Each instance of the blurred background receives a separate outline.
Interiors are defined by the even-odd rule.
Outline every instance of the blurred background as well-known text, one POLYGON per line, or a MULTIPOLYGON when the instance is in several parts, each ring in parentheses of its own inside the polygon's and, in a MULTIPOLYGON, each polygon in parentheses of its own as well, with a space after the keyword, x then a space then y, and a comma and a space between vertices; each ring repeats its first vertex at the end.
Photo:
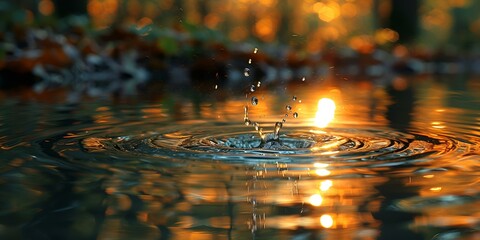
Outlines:
POLYGON ((480 0, 57 0, 0 0, 0 180, 0 239, 390 239, 479 239, 480 200, 480 0), (282 138, 299 146, 269 150, 250 142, 264 133, 280 133, 282 138), (334 104, 321 106, 324 99, 334 104))
POLYGON ((471 0, 412 0, 408 1, 394 0, 228 0, 224 1, 168 0, 79 0, 71 2, 59 0, 24 0, 20 1, 1 1, 0 6, 0 87, 5 90, 28 86, 38 93, 65 86, 78 94, 71 97, 72 101, 85 94, 91 96, 134 95, 156 86, 162 88, 166 85, 192 86, 196 89, 226 89, 246 85, 238 83, 246 77, 266 83, 298 81, 304 78, 321 79, 333 73, 340 78, 371 80, 391 72, 414 74, 453 74, 464 73, 476 75, 480 72, 480 16, 480 2, 471 0))

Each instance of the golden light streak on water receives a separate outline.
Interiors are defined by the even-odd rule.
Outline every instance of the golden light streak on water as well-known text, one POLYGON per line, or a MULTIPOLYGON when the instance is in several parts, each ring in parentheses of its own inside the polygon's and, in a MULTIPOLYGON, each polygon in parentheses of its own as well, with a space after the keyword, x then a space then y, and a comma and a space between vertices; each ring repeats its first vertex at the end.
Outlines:
POLYGON ((326 169, 318 169, 314 171, 316 172, 315 173, 319 176, 326 176, 330 175, 330 171, 326 169))
POLYGON ((326 181, 322 181, 320 186, 320 190, 323 191, 327 191, 333 184, 334 183, 330 180, 324 180, 326 181))
POLYGON ((328 167, 328 164, 320 163, 314 163, 314 167, 316 168, 315 170, 315 174, 317 174, 319 176, 326 176, 330 175, 330 171, 325 168, 328 167))

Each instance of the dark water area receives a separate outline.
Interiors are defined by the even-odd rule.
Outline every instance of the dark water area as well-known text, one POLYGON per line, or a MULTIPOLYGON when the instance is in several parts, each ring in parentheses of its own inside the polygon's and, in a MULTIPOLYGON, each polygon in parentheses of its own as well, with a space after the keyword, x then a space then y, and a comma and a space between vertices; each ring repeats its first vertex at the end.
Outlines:
POLYGON ((387 80, 359 81, 326 81, 261 88, 246 96, 217 89, 202 94, 196 93, 183 94, 165 90, 157 100, 120 103, 90 100, 75 104, 70 104, 3 98, 0 105, 0 239, 332 239, 480 239, 480 82, 478 78, 462 76, 428 76, 423 77, 393 77, 387 80), (254 127, 244 125, 244 105, 249 107, 249 119, 258 123, 265 133, 273 133, 275 123, 285 120, 274 147, 260 147, 262 142, 254 127), (317 105, 321 98, 332 99, 336 107, 334 119, 323 124, 327 117, 317 105), (257 105, 250 104, 253 95, 259 100, 257 105))

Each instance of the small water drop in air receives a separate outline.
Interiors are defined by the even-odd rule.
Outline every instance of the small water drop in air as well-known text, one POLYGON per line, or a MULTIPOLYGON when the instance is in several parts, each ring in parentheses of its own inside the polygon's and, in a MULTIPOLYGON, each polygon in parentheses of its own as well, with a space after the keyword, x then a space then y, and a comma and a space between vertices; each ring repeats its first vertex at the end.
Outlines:
POLYGON ((260 124, 259 126, 258 122, 254 122, 253 125, 256 131, 260 131, 259 130, 260 124))
POLYGON ((258 48, 255 48, 254 50, 254 54, 256 54, 258 52, 258 48))
POLYGON ((285 123, 286 121, 285 117, 284 119, 283 117, 282 122, 285 123))
POLYGON ((286 111, 287 109, 288 111, 292 110, 292 107, 290 105, 286 105, 285 109, 286 107, 286 111))
POLYGON ((303 76, 302 81, 305 81, 307 79, 304 77, 303 76))
POLYGON ((255 106, 258 104, 258 98, 254 96, 254 97, 251 98, 251 104, 255 106))
POLYGON ((260 87, 261 86, 261 82, 259 80, 257 83, 257 87, 260 87))
POLYGON ((296 111, 294 114, 293 112, 293 117, 296 118, 298 117, 298 113, 296 111))
POLYGON ((246 126, 250 125, 251 122, 250 121, 248 115, 248 106, 244 106, 244 121, 245 125, 248 125, 246 126))
POLYGON ((250 69, 249 68, 245 68, 244 71, 244 75, 245 77, 249 77, 250 75, 250 69))
POLYGON ((252 59, 250 58, 248 61, 249 65, 250 64, 252 63, 252 59))
POLYGON ((294 95, 292 98, 293 101, 296 101, 297 99, 296 95, 295 97, 294 95))
POLYGON ((283 123, 281 122, 276 122, 275 126, 274 135, 274 139, 279 139, 279 133, 282 127, 283 127, 283 123))
POLYGON ((255 92, 256 88, 255 85, 251 85, 250 90, 251 92, 255 92))
POLYGON ((218 89, 218 85, 215 85, 214 88, 215 90, 218 89))

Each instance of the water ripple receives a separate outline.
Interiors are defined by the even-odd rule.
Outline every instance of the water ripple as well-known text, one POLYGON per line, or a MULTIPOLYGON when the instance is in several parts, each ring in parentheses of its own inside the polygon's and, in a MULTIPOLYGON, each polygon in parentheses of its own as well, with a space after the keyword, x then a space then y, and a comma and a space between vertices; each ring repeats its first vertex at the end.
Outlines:
POLYGON ((266 147, 255 133, 247 131, 244 126, 236 125, 197 124, 193 126, 170 129, 166 127, 147 133, 123 136, 92 136, 81 140, 82 149, 87 152, 109 151, 109 155, 124 154, 165 159, 206 160, 218 160, 228 162, 284 162, 307 163, 318 161, 324 161, 336 167, 343 167, 356 168, 360 167, 379 168, 401 166, 417 166, 412 171, 428 166, 428 162, 441 157, 463 154, 471 148, 470 144, 446 136, 421 133, 402 133, 387 129, 366 129, 334 128, 321 130, 306 126, 290 128, 281 133, 280 140, 266 147))

